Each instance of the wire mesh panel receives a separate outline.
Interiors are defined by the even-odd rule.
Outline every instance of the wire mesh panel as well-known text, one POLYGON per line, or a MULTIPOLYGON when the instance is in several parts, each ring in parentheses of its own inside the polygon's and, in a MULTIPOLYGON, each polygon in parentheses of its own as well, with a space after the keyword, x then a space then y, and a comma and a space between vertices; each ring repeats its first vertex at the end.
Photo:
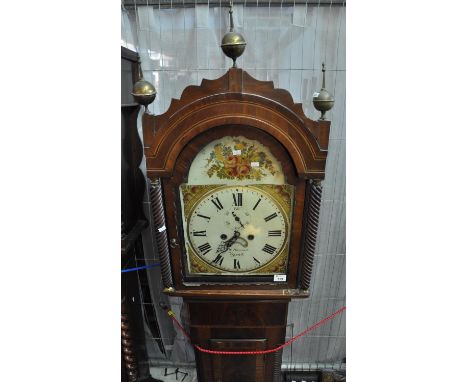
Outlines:
MULTIPOLYGON (((316 120, 321 116, 312 106, 312 95, 321 88, 321 64, 325 61, 327 88, 335 97, 335 107, 326 115, 331 121, 330 143, 323 189, 315 260, 311 281, 311 296, 304 300, 293 300, 289 308, 287 340, 345 305, 345 209, 345 31, 345 3, 329 1, 274 2, 270 1, 254 2, 234 2, 234 23, 237 31, 243 34, 247 42, 245 53, 238 60, 238 66, 260 80, 272 80, 276 87, 287 89, 297 103, 302 103, 306 116, 316 120)), ((221 39, 228 28, 227 2, 211 1, 197 3, 180 1, 125 1, 122 8, 122 45, 139 52, 145 77, 155 85, 159 95, 149 107, 151 114, 161 114, 167 110, 172 98, 179 98, 184 88, 190 85, 199 85, 203 78, 214 79, 224 74, 231 65, 220 49, 221 39)), ((308 334, 283 351, 283 369, 343 368, 345 355, 345 314, 341 315, 308 334)), ((172 343, 179 348, 171 357, 172 362, 190 362, 193 355, 182 350, 189 345, 180 337, 175 338, 170 322, 160 315, 162 336, 170 353, 172 343)), ((153 287, 153 301, 157 302, 163 298, 158 270, 149 270, 149 279, 153 287)), ((149 258, 158 260, 150 234, 144 241, 149 258)), ((155 360, 163 355, 154 352, 155 360)))

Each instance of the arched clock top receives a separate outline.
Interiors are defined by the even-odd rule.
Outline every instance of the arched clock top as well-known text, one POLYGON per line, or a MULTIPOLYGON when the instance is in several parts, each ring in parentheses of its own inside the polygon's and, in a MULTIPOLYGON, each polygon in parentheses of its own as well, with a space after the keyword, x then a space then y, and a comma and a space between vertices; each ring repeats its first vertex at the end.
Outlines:
POLYGON ((224 185, 233 185, 250 184, 253 182, 260 182, 268 184, 282 185, 287 183, 281 162, 271 151, 268 147, 260 142, 261 137, 257 140, 253 140, 245 137, 237 133, 236 136, 225 136, 211 141, 202 148, 193 159, 188 170, 187 179, 187 184, 192 185, 217 184, 224 185))
POLYGON ((299 177, 304 178, 323 178, 325 173, 325 164, 327 153, 330 121, 315 121, 306 117, 300 104, 295 104, 289 92, 283 89, 275 89, 272 81, 258 81, 241 69, 231 68, 226 74, 215 80, 203 80, 200 86, 189 86, 183 92, 179 100, 173 99, 168 110, 157 117, 146 113, 143 118, 143 129, 147 171, 150 178, 172 176, 177 158, 184 146, 199 135, 214 128, 227 125, 242 125, 261 130, 271 135, 285 147, 291 157, 299 177))

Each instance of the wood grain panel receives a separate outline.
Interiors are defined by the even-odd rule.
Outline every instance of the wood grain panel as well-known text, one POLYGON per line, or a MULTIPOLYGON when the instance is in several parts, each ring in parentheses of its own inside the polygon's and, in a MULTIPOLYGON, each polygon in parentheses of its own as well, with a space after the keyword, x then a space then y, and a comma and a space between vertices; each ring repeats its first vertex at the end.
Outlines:
MULTIPOLYGON (((193 300, 187 300, 190 317, 190 333, 193 343, 212 350, 243 351, 264 350, 276 347, 284 342, 285 338, 288 301, 267 300, 259 301, 215 301, 193 300)), ((264 355, 214 355, 196 352, 198 380, 202 382, 214 381, 231 382, 235 381, 250 382, 270 382, 274 380, 277 367, 278 356, 273 353, 264 355)))

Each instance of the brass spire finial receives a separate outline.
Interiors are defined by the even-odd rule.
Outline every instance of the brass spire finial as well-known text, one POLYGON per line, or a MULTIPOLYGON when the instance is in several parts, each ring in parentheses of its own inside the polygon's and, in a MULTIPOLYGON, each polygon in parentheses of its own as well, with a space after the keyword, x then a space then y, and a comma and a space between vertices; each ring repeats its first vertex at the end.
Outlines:
POLYGON ((326 71, 325 67, 325 63, 323 61, 322 66, 322 89, 326 88, 325 87, 325 71, 326 71))
POLYGON ((322 63, 322 87, 320 91, 313 94, 313 104, 316 109, 321 112, 320 120, 325 120, 325 113, 333 107, 334 103, 334 99, 332 95, 325 89, 325 63, 322 63))
POLYGON ((139 59, 138 63, 139 67, 139 80, 134 84, 132 94, 136 102, 145 107, 145 113, 148 113, 148 105, 152 103, 156 96, 156 90, 154 86, 149 82, 144 79, 141 67, 141 62, 139 59))
POLYGON ((234 30, 233 13, 233 1, 231 0, 230 3, 229 8, 230 20, 230 32, 233 32, 234 30))
POLYGON ((225 55, 229 57, 233 60, 233 68, 236 68, 236 59, 242 55, 245 49, 246 43, 244 37, 240 33, 234 32, 233 11, 233 1, 231 0, 229 5, 230 25, 230 31, 225 34, 222 40, 221 47, 225 55))

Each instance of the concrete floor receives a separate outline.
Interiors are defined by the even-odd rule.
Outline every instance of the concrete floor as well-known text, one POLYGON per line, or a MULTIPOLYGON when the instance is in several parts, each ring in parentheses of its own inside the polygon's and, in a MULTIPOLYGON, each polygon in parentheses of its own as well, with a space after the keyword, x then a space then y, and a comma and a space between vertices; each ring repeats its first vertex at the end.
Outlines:
POLYGON ((176 373, 176 368, 172 367, 151 367, 150 371, 153 378, 166 382, 170 381, 171 382, 175 381, 180 382, 197 382, 196 369, 188 367, 182 367, 178 368, 178 373, 176 373), (166 370, 169 375, 165 376, 166 370))

